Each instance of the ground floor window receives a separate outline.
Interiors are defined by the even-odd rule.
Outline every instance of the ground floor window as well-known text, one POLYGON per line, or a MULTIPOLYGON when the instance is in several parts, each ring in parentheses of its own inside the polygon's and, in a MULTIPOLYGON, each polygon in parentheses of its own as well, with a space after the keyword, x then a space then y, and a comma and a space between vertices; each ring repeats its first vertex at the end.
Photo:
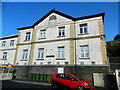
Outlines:
POLYGON ((28 49, 24 49, 26 50, 23 50, 23 53, 22 60, 27 60, 28 54, 28 49))
POLYGON ((89 58, 89 49, 88 45, 82 45, 84 46, 80 46, 80 58, 89 58))
POLYGON ((3 59, 7 59, 7 52, 3 52, 3 59))
POLYGON ((39 48, 38 51, 38 59, 44 59, 44 48, 39 48))
POLYGON ((62 59, 65 58, 65 48, 63 47, 58 47, 58 58, 62 59))

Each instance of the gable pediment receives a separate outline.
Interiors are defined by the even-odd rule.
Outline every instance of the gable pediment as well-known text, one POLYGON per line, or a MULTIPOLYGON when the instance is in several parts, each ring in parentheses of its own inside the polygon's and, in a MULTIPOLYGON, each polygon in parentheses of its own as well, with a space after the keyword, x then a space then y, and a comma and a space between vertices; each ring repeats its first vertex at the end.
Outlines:
POLYGON ((27 27, 18 28, 16 29, 21 30, 33 28, 37 26, 41 26, 44 25, 42 26, 46 25, 47 26, 51 24, 58 23, 63 23, 69 21, 67 22, 72 21, 74 21, 86 19, 91 18, 102 16, 102 17, 104 21, 104 14, 106 13, 102 13, 94 15, 87 16, 76 18, 70 16, 63 13, 57 11, 53 9, 54 10, 52 10, 49 12, 44 16, 36 22, 31 26, 27 27))
POLYGON ((35 27, 40 26, 47 26, 45 27, 53 26, 57 24, 59 24, 68 22, 72 21, 72 20, 60 15, 56 13, 52 13, 48 16, 42 21, 35 26, 35 27))

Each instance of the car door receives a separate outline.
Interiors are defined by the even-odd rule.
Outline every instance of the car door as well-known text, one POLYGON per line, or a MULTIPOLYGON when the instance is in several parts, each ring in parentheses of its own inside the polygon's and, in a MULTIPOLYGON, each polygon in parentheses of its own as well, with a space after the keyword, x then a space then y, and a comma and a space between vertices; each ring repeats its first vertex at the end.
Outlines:
POLYGON ((64 81, 64 85, 68 87, 69 88, 75 88, 76 86, 77 80, 73 77, 69 75, 66 74, 65 77, 64 81))
POLYGON ((57 84, 62 87, 63 87, 67 86, 65 84, 65 77, 64 76, 66 75, 62 74, 57 74, 59 75, 56 75, 57 80, 57 84))

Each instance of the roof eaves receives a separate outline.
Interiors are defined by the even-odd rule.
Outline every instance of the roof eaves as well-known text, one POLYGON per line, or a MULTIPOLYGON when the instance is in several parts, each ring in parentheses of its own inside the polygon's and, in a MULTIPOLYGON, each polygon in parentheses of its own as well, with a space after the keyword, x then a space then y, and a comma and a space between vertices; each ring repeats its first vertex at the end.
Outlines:
POLYGON ((1 37, 0 40, 2 40, 12 38, 18 37, 18 33, 17 35, 13 35, 4 37, 1 37))
POLYGON ((104 22, 104 19, 105 13, 100 13, 98 14, 92 15, 80 17, 79 18, 75 18, 75 21, 80 20, 92 18, 102 16, 104 22))
POLYGON ((17 28, 17 30, 19 30, 30 29, 34 28, 34 26, 29 26, 27 27, 17 28))

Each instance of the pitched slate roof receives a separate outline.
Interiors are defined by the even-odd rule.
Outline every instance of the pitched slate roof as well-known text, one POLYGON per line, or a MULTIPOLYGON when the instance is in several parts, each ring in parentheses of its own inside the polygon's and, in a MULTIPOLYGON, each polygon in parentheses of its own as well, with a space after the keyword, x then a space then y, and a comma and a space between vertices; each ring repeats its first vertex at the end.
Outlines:
POLYGON ((29 29, 33 28, 41 22, 50 15, 50 14, 55 13, 64 17, 72 20, 73 21, 75 21, 85 19, 92 18, 100 16, 102 16, 104 21, 104 18, 105 13, 101 13, 93 15, 87 16, 76 18, 73 17, 60 12, 54 9, 53 9, 46 14, 46 15, 41 18, 31 26, 19 28, 16 29, 20 30, 29 29))

